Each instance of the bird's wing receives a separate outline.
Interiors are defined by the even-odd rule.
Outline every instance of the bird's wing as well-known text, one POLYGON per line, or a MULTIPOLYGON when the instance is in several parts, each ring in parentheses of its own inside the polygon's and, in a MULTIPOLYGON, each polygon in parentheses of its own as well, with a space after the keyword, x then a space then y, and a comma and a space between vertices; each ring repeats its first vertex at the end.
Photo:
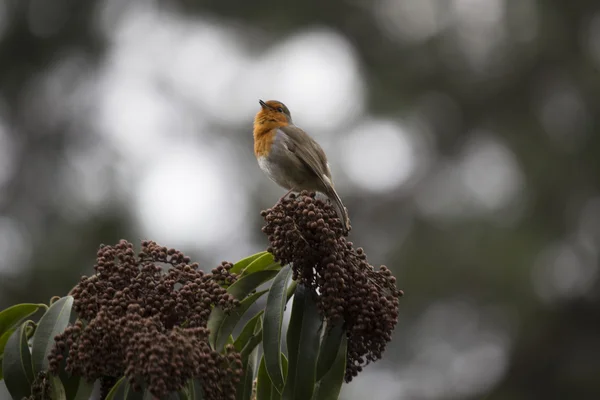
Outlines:
POLYGON ((322 148, 305 132, 299 128, 294 126, 286 126, 279 129, 286 139, 284 142, 288 150, 293 154, 308 168, 316 175, 323 186, 324 193, 336 203, 342 223, 346 232, 350 229, 348 213, 339 196, 333 186, 331 174, 325 154, 322 148))
POLYGON ((331 180, 331 175, 325 153, 318 143, 311 138, 308 134, 301 129, 295 126, 287 126, 279 128, 282 132, 289 140, 284 141, 289 151, 297 156, 310 170, 314 172, 325 185, 326 187, 332 185, 331 180))

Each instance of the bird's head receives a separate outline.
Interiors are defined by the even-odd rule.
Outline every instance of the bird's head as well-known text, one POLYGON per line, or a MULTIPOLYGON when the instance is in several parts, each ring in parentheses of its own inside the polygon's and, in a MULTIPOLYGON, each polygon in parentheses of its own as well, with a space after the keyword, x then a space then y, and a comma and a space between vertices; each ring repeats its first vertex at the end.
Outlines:
POLYGON ((284 126, 292 124, 292 118, 289 109, 282 103, 280 101, 272 100, 267 101, 259 100, 259 103, 261 107, 255 118, 255 125, 268 125, 273 127, 280 126, 284 126))

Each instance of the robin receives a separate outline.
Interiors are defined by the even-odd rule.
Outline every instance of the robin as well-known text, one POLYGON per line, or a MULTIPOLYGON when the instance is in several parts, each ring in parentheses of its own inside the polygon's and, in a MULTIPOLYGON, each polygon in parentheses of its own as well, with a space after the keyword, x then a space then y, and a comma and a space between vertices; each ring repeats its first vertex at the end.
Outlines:
POLYGON ((281 102, 274 100, 265 101, 259 100, 261 109, 255 116, 253 133, 254 139, 254 151, 260 167, 270 179, 288 191, 280 200, 282 200, 293 191, 298 191, 306 190, 320 192, 335 202, 346 234, 350 228, 348 213, 334 187, 330 170, 325 153, 318 143, 311 138, 307 133, 293 124, 289 109, 281 102))

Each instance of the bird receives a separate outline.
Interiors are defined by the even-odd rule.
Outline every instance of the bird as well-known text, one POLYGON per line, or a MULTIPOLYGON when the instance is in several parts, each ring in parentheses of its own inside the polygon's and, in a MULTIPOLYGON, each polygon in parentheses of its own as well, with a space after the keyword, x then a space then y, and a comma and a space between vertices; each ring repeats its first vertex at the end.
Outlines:
POLYGON ((318 143, 303 130, 294 124, 288 107, 280 101, 274 100, 265 101, 259 100, 261 108, 255 116, 253 127, 254 152, 261 170, 274 182, 289 191, 279 199, 280 203, 293 191, 299 192, 305 190, 322 193, 335 203, 346 235, 350 229, 350 223, 347 211, 334 187, 332 176, 325 152, 318 143))

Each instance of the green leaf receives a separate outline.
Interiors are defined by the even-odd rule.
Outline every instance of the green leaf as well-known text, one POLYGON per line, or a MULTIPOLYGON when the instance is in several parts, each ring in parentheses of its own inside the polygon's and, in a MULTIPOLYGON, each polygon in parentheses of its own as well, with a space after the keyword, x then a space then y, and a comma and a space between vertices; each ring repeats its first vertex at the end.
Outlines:
POLYGON ((31 386, 34 380, 34 376, 31 361, 31 357, 27 340, 26 329, 28 322, 25 322, 18 328, 13 333, 8 340, 5 348, 4 357, 2 361, 5 384, 13 399, 19 399, 30 396, 31 386))
MULTIPOLYGON (((273 278, 278 273, 275 271, 261 271, 256 273, 240 278, 227 289, 228 293, 230 294, 240 301, 244 300, 248 294, 254 290, 263 283, 273 278)), ((227 315, 220 307, 216 306, 212 311, 207 322, 207 326, 210 332, 209 337, 209 343, 213 349, 217 349, 217 339, 219 335, 219 331, 227 315)))
POLYGON ((253 335, 249 338, 244 346, 240 352, 242 363, 246 363, 248 358, 252 353, 257 346, 262 342, 262 323, 263 321, 261 316, 262 312, 258 314, 258 318, 257 322, 254 326, 254 331, 253 335))
POLYGON ((16 329, 16 327, 12 327, 10 328, 3 333, 5 334, 0 335, 0 357, 2 357, 4 350, 4 349, 9 338, 16 329))
MULTIPOLYGON (((281 359, 283 372, 284 378, 288 376, 288 367, 289 369, 288 363, 289 365, 288 360, 285 354, 281 353, 281 359)), ((282 399, 283 397, 275 390, 272 392, 277 396, 278 399, 282 399)))
POLYGON ((194 400, 190 396, 187 385, 185 387, 176 393, 179 399, 184 400, 194 400))
POLYGON ((269 291, 265 311, 263 326, 263 346, 266 369, 276 390, 281 393, 284 386, 284 380, 280 357, 281 351, 281 332, 285 306, 287 301, 286 292, 286 285, 292 273, 291 267, 288 265, 283 267, 274 279, 269 291))
POLYGON ((272 384, 266 369, 265 360, 263 355, 260 362, 258 371, 257 380, 257 400, 271 400, 272 398, 271 396, 272 392, 276 392, 272 384))
POLYGON ((246 361, 249 356, 254 349, 262 342, 263 336, 263 331, 261 328, 255 335, 251 337, 247 344, 244 347, 240 353, 241 354, 242 362, 246 361))
POLYGON ((342 339, 345 334, 341 322, 331 327, 327 327, 321 343, 318 361, 317 364, 316 380, 319 381, 331 368, 337 356, 342 339))
POLYGON ((222 351, 226 344, 227 338, 231 335, 239 321, 250 307, 264 294, 269 290, 265 290, 263 291, 254 293, 243 300, 238 307, 230 311, 230 313, 223 318, 219 327, 217 327, 218 331, 215 340, 215 350, 219 352, 222 351))
MULTIPOLYGON (((19 304, 6 309, 0 312, 0 362, 7 341, 18 326, 28 317, 36 312, 41 308, 47 308, 46 304, 32 304, 26 303, 24 304, 19 304)), ((2 369, 0 364, 0 379, 2 379, 2 369)))
POLYGON ((313 291, 302 285, 298 285, 295 292, 290 323, 288 327, 287 342, 289 361, 289 372, 284 390, 284 399, 308 399, 312 397, 316 379, 316 366, 319 353, 321 317, 313 298, 313 291))
POLYGON ((64 359, 59 367, 59 372, 58 376, 62 383, 65 392, 65 396, 71 400, 75 395, 79 389, 81 377, 77 375, 69 375, 64 369, 64 359))
MULTIPOLYGON (((261 359, 257 376, 257 395, 256 400, 281 400, 282 398, 281 394, 279 393, 273 385, 266 368, 264 356, 261 359)), ((283 370, 284 376, 286 376, 288 372, 288 360, 282 352, 281 357, 281 362, 283 370)))
POLYGON ((204 398, 204 394, 202 386, 202 383, 197 379, 190 379, 188 382, 188 391, 190 394, 190 399, 197 400, 203 400, 204 398))
POLYGON ((324 376, 318 383, 313 396, 313 400, 338 400, 342 385, 344 380, 346 365, 347 340, 346 335, 342 335, 341 342, 336 357, 332 366, 324 376))
POLYGON ((268 253, 269 252, 263 251, 247 257, 235 263, 234 264, 230 271, 230 273, 236 273, 238 274, 250 264, 255 260, 268 253))
POLYGON ((290 301, 289 300, 294 294, 297 286, 297 282, 296 281, 292 281, 288 286, 286 296, 286 301, 290 301))
POLYGON ((258 358, 258 350, 256 347, 251 353, 247 360, 244 364, 244 375, 237 387, 236 394, 236 400, 251 400, 252 396, 254 378, 257 370, 258 358))
POLYGON ((50 396, 52 400, 66 400, 67 398, 66 396, 64 387, 61 381, 58 376, 57 376, 50 374, 49 377, 51 385, 51 389, 50 396))
POLYGON ((283 267, 278 262, 274 262, 264 266, 255 266, 254 264, 250 266, 243 272, 242 276, 247 276, 247 275, 262 271, 273 271, 277 272, 283 267))
MULTIPOLYGON (((32 304, 26 303, 24 304, 19 304, 8 308, 0 312, 0 336, 3 336, 5 333, 14 328, 22 322, 28 317, 37 311, 41 308, 47 308, 46 304, 32 304)), ((3 347, 1 347, 2 342, 0 340, 0 354, 3 347)))
POLYGON ((227 291, 237 299, 240 300, 244 299, 249 294, 259 286, 265 282, 271 279, 277 275, 278 271, 270 270, 265 271, 259 271, 249 275, 244 276, 239 279, 230 286, 227 291))
POLYGON ((255 333, 257 325, 260 323, 260 328, 262 328, 262 323, 261 325, 262 320, 260 319, 264 312, 264 310, 261 310, 253 317, 248 321, 234 342, 234 346, 237 352, 241 351, 255 333))
POLYGON ((127 381, 126 377, 121 377, 115 384, 109 392, 106 397, 105 400, 113 400, 116 398, 121 399, 125 397, 126 391, 125 393, 127 382, 127 381), (119 396, 116 395, 119 394, 119 396))
POLYGON ((187 386, 181 390, 177 392, 178 398, 182 400, 195 400, 191 397, 190 396, 187 386))
POLYGON ((48 369, 48 355, 55 344, 54 337, 58 334, 63 332, 68 324, 73 303, 73 296, 66 296, 56 301, 41 318, 33 338, 32 347, 32 361, 35 374, 48 369))
POLYGON ((274 261, 274 256, 270 253, 266 253, 260 257, 256 259, 251 263, 242 271, 242 275, 247 275, 261 271, 266 270, 277 270, 281 269, 281 265, 277 262, 274 261))
POLYGON ((69 399, 76 400, 89 400, 94 387, 94 383, 93 382, 89 382, 83 377, 82 376, 79 380, 79 384, 76 392, 74 397, 68 397, 69 399))
POLYGON ((195 398, 195 396, 194 383, 192 378, 188 380, 186 384, 185 390, 187 393, 190 400, 194 400, 195 398))
POLYGON ((1 336, 0 337, 0 380, 2 376, 2 369, 1 362, 3 358, 3 355, 6 344, 11 335, 13 334, 17 327, 13 327, 8 330, 1 336))
POLYGON ((289 374, 287 377, 284 389, 284 394, 286 398, 292 398, 293 391, 295 384, 296 373, 299 354, 300 340, 304 310, 303 303, 303 298, 305 290, 304 286, 300 285, 296 288, 296 292, 292 306, 292 311, 287 331, 287 347, 289 360, 290 364, 289 369, 289 374))
POLYGON ((179 398, 185 400, 201 400, 204 398, 203 395, 202 386, 200 381, 192 378, 188 380, 186 384, 182 390, 178 392, 179 398))
POLYGON ((285 354, 281 353, 281 358, 283 373, 285 379, 286 376, 287 378, 289 365, 287 357, 286 358, 285 354))

